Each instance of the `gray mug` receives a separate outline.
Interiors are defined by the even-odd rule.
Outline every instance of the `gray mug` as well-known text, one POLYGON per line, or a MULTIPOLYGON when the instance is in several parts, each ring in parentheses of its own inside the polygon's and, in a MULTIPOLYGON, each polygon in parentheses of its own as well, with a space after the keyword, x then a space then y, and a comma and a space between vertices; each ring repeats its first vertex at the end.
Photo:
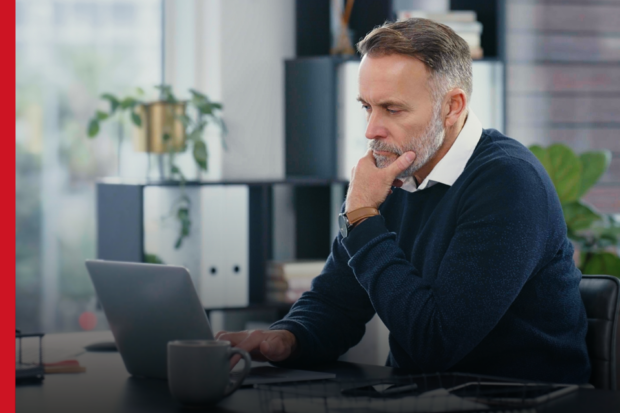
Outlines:
POLYGON ((204 340, 181 340, 169 342, 167 347, 168 359, 168 381, 169 389, 173 397, 183 404, 191 406, 198 406, 214 404, 223 398, 231 394, 238 389, 249 372, 251 365, 250 355, 244 350, 231 347, 230 341, 204 340), (230 377, 230 358, 236 354, 240 354, 245 361, 244 370, 239 378, 233 381, 230 377))

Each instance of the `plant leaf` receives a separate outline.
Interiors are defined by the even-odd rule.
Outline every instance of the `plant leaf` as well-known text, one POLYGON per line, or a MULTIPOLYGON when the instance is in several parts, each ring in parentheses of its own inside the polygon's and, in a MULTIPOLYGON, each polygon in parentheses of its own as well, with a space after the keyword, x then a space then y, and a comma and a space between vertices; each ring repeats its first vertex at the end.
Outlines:
POLYGON ((593 151, 581 153, 580 158, 582 165, 581 183, 578 198, 582 197, 599 179, 605 172, 608 168, 610 164, 612 156, 610 151, 606 150, 600 151, 593 151))
POLYGON ((202 170, 207 170, 207 161, 208 155, 207 148, 205 142, 201 140, 194 141, 193 154, 194 158, 196 162, 202 170))
POLYGON ((141 127, 142 125, 142 121, 140 115, 139 116, 136 112, 132 111, 131 114, 131 119, 134 125, 138 127, 141 127))
POLYGON ((575 232, 587 229, 589 229, 593 223, 602 220, 602 216, 593 210, 588 206, 578 201, 565 204, 562 207, 566 223, 570 231, 575 232))
POLYGON ((125 97, 120 103, 120 108, 123 109, 127 109, 134 106, 138 103, 134 98, 130 97, 125 97))
POLYGON ((157 255, 155 254, 145 253, 144 255, 145 263, 160 264, 165 264, 163 260, 157 255))
POLYGON ((579 191, 581 182, 581 174, 582 168, 580 159, 577 156, 568 146, 561 144, 553 144, 547 148, 551 169, 550 175, 562 204, 572 202, 578 200, 579 191))
POLYGON ((89 138, 94 138, 98 133, 100 129, 99 123, 97 119, 93 118, 94 119, 91 119, 88 126, 87 133, 89 138))
POLYGON ((120 103, 118 99, 113 95, 109 93, 101 94, 101 98, 109 101, 110 105, 110 115, 114 114, 120 103))
POLYGON ((550 177, 552 172, 552 168, 548 153, 546 149, 538 145, 533 145, 528 148, 536 157, 541 163, 549 175, 550 177))
POLYGON ((109 117, 108 113, 98 110, 96 112, 96 117, 98 121, 101 121, 106 119, 109 117))
POLYGON ((583 268, 583 274, 592 274, 611 275, 620 277, 620 259, 617 255, 607 252, 603 252, 601 253, 595 253, 591 255, 587 262, 584 263, 583 268))

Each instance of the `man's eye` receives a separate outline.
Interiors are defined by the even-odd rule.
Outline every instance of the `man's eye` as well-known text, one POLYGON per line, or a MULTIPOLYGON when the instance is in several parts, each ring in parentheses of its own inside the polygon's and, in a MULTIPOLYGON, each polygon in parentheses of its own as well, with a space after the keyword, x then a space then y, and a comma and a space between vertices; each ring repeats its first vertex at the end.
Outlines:
POLYGON ((362 105, 362 109, 366 111, 369 111, 370 109, 369 105, 362 105))
POLYGON ((397 114, 399 111, 400 110, 386 109, 389 112, 387 113, 393 114, 397 114))

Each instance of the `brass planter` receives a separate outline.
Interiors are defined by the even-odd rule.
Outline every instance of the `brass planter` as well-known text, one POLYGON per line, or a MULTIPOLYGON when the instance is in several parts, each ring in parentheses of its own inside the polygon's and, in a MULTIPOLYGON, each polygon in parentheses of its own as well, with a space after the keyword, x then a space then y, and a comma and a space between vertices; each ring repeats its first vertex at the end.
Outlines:
POLYGON ((186 102, 180 102, 172 103, 164 101, 158 101, 137 106, 135 110, 140 117, 142 122, 142 127, 134 127, 134 137, 133 135, 134 149, 137 152, 145 152, 162 154, 167 153, 171 150, 177 152, 185 150, 185 128, 182 122, 178 118, 185 114, 186 102), (166 142, 164 137, 167 133, 170 137, 166 142))

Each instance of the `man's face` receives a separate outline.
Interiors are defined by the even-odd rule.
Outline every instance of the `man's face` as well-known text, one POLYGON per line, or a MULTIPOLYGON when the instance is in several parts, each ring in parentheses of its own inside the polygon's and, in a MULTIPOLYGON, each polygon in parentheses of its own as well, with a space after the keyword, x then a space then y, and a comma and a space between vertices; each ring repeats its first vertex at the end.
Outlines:
POLYGON ((414 58, 397 54, 371 57, 367 55, 362 59, 359 72, 359 81, 360 101, 367 113, 367 122, 366 137, 370 140, 369 147, 373 152, 378 167, 383 168, 390 164, 406 151, 416 152, 416 158, 413 164, 397 178, 403 179, 410 176, 431 159, 443 143, 445 133, 443 121, 439 107, 436 108, 428 86, 429 78, 428 71, 422 62, 414 58))

